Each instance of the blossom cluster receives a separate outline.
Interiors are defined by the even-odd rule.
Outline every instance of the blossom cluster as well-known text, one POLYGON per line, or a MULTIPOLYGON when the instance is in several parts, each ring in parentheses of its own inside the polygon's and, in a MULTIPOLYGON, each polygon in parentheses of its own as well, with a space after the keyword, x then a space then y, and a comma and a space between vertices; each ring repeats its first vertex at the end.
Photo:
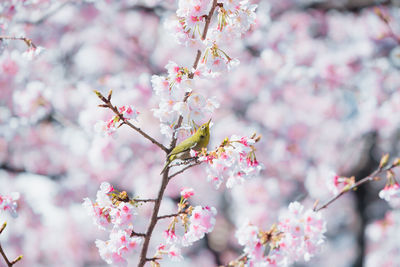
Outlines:
POLYGON ((391 207, 396 208, 400 208, 400 185, 396 182, 392 184, 387 184, 379 193, 379 197, 382 199, 386 200, 390 205, 391 207))
POLYGON ((198 0, 186 1, 180 0, 177 12, 177 18, 168 21, 166 26, 174 35, 178 43, 188 46, 205 47, 205 49, 200 62, 199 69, 205 71, 205 75, 215 76, 239 64, 239 60, 231 58, 226 52, 221 49, 222 45, 231 43, 235 38, 239 38, 244 33, 249 30, 251 25, 255 24, 255 10, 257 6, 249 3, 248 1, 229 0, 225 1, 219 1, 215 7, 218 17, 216 22, 212 23, 209 27, 209 34, 207 38, 203 31, 207 19, 211 20, 208 13, 212 5, 212 0, 198 0))
POLYGON ((155 257, 159 257, 164 254, 166 254, 173 260, 177 261, 183 259, 181 252, 181 247, 191 246, 195 242, 203 238, 205 234, 211 232, 215 224, 217 211, 214 207, 204 206, 206 207, 198 206, 193 207, 188 204, 188 199, 195 194, 193 188, 183 188, 181 191, 181 200, 178 206, 178 215, 174 217, 166 232, 164 230, 165 244, 160 244, 155 257), (180 219, 182 223, 181 228, 178 223, 180 219))
POLYGON ((130 120, 137 121, 137 116, 139 115, 139 111, 138 111, 131 105, 125 105, 127 106, 122 106, 118 108, 118 111, 120 115, 116 115, 114 116, 110 119, 106 121, 98 121, 95 125, 94 127, 96 132, 103 134, 105 136, 114 136, 116 132, 117 129, 126 121, 130 120), (121 115, 123 119, 121 120, 121 115))
POLYGON ((208 18, 209 12, 213 3, 211 0, 193 0, 189 1, 183 0, 179 0, 179 7, 176 13, 177 17, 167 22, 167 27, 173 32, 178 43, 188 46, 198 46, 203 43, 207 45, 217 42, 223 41, 228 42, 232 41, 233 37, 237 37, 249 30, 250 26, 255 23, 255 10, 257 6, 249 3, 249 1, 233 0, 218 1, 216 8, 218 16, 217 21, 210 26, 210 31, 211 33, 209 38, 204 38, 202 30, 208 18))
POLYGON ((100 255, 108 264, 112 264, 118 266, 126 266, 127 262, 126 258, 129 254, 131 252, 138 248, 142 240, 143 239, 131 235, 133 228, 134 216, 137 214, 134 207, 130 202, 125 192, 123 192, 116 194, 114 189, 108 182, 104 182, 100 185, 100 189, 97 193, 96 202, 93 203, 90 199, 86 198, 84 199, 83 206, 92 218, 95 225, 96 225, 101 229, 110 231, 110 239, 106 241, 98 240, 95 243, 99 250, 100 255))
POLYGON ((278 226, 273 225, 269 231, 260 231, 258 227, 249 223, 248 221, 241 226, 236 233, 239 244, 245 246, 244 251, 248 257, 247 266, 286 266, 300 260, 308 261, 316 254, 324 240, 324 234, 326 230, 326 224, 319 213, 314 212, 310 209, 304 211, 304 207, 299 202, 293 202, 289 204, 288 210, 281 215, 278 226))
POLYGON ((30 46, 21 56, 28 60, 32 60, 37 57, 42 53, 43 53, 44 49, 44 48, 40 46, 38 47, 34 46, 30 46))
POLYGON ((207 168, 208 180, 214 183, 215 187, 218 188, 225 180, 227 188, 232 188, 235 184, 240 184, 248 178, 257 175, 263 169, 263 165, 257 161, 255 154, 255 149, 253 145, 260 139, 254 135, 250 138, 246 137, 239 137, 234 135, 230 138, 226 138, 216 150, 200 156, 198 160, 207 162, 207 168))
POLYGON ((238 60, 230 57, 226 52, 221 49, 219 43, 231 35, 237 37, 249 29, 250 25, 254 23, 256 5, 249 5, 247 1, 226 1, 218 3, 215 7, 211 0, 195 0, 185 1, 181 0, 176 13, 178 17, 167 22, 167 28, 173 32, 179 43, 198 47, 199 51, 203 50, 199 64, 196 63, 194 69, 190 69, 180 66, 171 60, 166 66, 168 73, 167 77, 155 75, 152 78, 152 85, 156 95, 160 97, 158 108, 154 109, 154 114, 160 121, 161 132, 168 137, 172 136, 175 124, 181 115, 183 119, 181 126, 176 133, 182 132, 183 137, 189 135, 194 123, 198 123, 206 117, 210 117, 212 113, 219 105, 215 98, 206 98, 195 91, 195 79, 207 77, 213 77, 239 64, 238 60), (218 23, 213 23, 210 27, 206 27, 206 23, 210 23, 209 11, 218 10, 218 23), (211 34, 206 38, 207 30, 211 34))
POLYGON ((153 75, 151 80, 153 89, 156 95, 160 98, 158 108, 153 109, 154 114, 160 121, 161 133, 171 138, 175 124, 180 116, 183 118, 181 128, 179 129, 185 136, 189 135, 193 125, 192 124, 193 121, 198 122, 206 117, 210 117, 213 111, 220 106, 215 97, 207 98, 201 94, 197 93, 192 89, 196 79, 203 76, 203 72, 199 69, 191 73, 187 68, 178 66, 175 62, 170 61, 166 66, 168 73, 168 77, 153 75), (185 94, 187 94, 187 99, 185 99, 185 94), (194 75, 190 79, 190 75, 194 75))
POLYGON ((21 195, 17 192, 13 192, 7 195, 0 195, 0 211, 8 211, 13 217, 17 217, 17 211, 18 205, 17 201, 19 200, 20 196, 21 195))

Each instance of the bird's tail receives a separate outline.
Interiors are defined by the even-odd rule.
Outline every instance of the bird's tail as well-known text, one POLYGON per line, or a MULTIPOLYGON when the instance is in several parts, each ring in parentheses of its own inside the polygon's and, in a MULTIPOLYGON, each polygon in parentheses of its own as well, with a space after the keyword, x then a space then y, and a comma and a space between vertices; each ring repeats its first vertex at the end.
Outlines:
POLYGON ((168 167, 170 162, 171 161, 166 161, 166 162, 160 174, 160 175, 164 173, 168 167))

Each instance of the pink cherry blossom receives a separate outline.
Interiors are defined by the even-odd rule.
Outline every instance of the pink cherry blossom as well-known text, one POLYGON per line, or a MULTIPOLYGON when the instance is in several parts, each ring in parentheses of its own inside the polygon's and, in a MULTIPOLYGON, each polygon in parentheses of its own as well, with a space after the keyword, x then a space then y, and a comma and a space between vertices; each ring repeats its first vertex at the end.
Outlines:
POLYGON ((178 239, 175 233, 175 230, 171 229, 169 229, 164 231, 164 236, 166 240, 167 244, 176 243, 178 239))
POLYGON ((186 199, 187 199, 194 195, 194 189, 192 188, 182 188, 181 191, 181 193, 180 193, 183 198, 186 199))
POLYGON ((124 119, 128 120, 132 120, 137 121, 137 117, 140 113, 131 105, 127 105, 129 106, 122 106, 119 108, 119 112, 123 115, 124 119))
POLYGON ((44 49, 45 48, 38 46, 40 47, 31 47, 26 50, 22 55, 25 59, 30 60, 32 60, 38 56, 42 53, 43 53, 44 49))
POLYGON ((226 186, 230 188, 245 181, 245 179, 255 176, 261 171, 263 167, 254 157, 253 149, 250 145, 255 143, 254 139, 244 137, 232 136, 228 141, 229 144, 219 148, 214 152, 211 153, 207 156, 201 157, 199 159, 207 162, 207 168, 208 180, 214 183, 215 187, 218 188, 226 179, 226 186))
POLYGON ((387 185, 379 192, 379 196, 380 198, 385 200, 394 208, 399 208, 400 206, 400 185, 397 183, 393 183, 395 184, 387 185))
POLYGON ((131 252, 138 249, 141 242, 141 238, 135 237, 130 237, 130 233, 126 231, 122 230, 113 230, 110 235, 110 239, 106 241, 96 240, 96 246, 98 247, 100 255, 108 264, 112 264, 114 266, 128 266, 128 261, 124 258, 131 252))
POLYGON ((18 192, 12 192, 12 193, 5 195, 0 195, 0 211, 8 211, 13 217, 17 217, 17 211, 18 205, 17 201, 18 201, 20 197, 20 193, 18 192))
POLYGON ((299 202, 294 202, 289 204, 288 210, 284 211, 281 216, 277 228, 273 228, 267 235, 258 228, 247 221, 236 231, 236 236, 240 245, 244 246, 244 252, 249 255, 249 265, 272 266, 284 266, 299 261, 309 261, 318 251, 324 241, 324 234, 326 230, 326 223, 321 217, 321 213, 316 213, 311 210, 304 211, 304 207, 299 202), (262 236, 270 236, 271 240, 265 240, 262 236), (267 246, 270 247, 268 254, 265 251, 267 246))
POLYGON ((181 250, 180 248, 175 246, 171 246, 168 251, 168 255, 171 260, 174 261, 181 261, 183 258, 181 254, 181 250))
POLYGON ((116 208, 112 209, 110 213, 111 219, 111 223, 114 224, 114 227, 121 228, 123 228, 127 226, 132 224, 134 221, 134 215, 137 215, 137 212, 135 211, 133 206, 129 203, 121 202, 116 208))
POLYGON ((192 214, 189 218, 189 229, 183 237, 183 246, 189 246, 194 242, 204 237, 205 233, 211 232, 214 226, 215 222, 215 217, 217 213, 216 209, 214 207, 210 207, 206 206, 206 207, 197 206, 193 208, 192 214))

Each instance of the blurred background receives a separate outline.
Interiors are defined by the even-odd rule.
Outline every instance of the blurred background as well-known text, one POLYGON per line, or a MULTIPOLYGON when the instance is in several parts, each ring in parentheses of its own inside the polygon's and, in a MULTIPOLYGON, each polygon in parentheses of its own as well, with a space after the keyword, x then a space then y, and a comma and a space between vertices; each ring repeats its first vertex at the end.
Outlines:
MULTIPOLYGON (((6 0, 0 2, 0 36, 25 36, 45 50, 30 61, 24 41, 0 40, 0 196, 20 191, 17 219, 0 210, 0 224, 7 220, 8 226, 0 237, 0 242, 10 258, 23 253, 24 258, 14 266, 108 266, 100 257, 93 241, 107 238, 106 233, 96 228, 82 206, 83 197, 94 199, 101 182, 106 180, 119 189, 141 198, 155 198, 165 155, 158 148, 129 128, 121 127, 116 138, 105 138, 94 131, 95 122, 111 117, 109 111, 96 107, 99 103, 93 89, 106 93, 113 88, 113 102, 117 105, 134 105, 140 112, 138 126, 167 146, 170 140, 161 135, 158 119, 153 116, 152 109, 159 106, 150 83, 152 74, 162 75, 169 60, 188 67, 192 66, 196 53, 194 49, 178 46, 164 26, 165 19, 175 15, 177 4, 174 0, 71 1, 55 0, 6 0)), ((193 205, 207 205, 217 207, 218 215, 214 231, 183 252, 185 259, 179 263, 163 261, 162 266, 215 266, 227 263, 242 253, 234 234, 236 228, 246 219, 266 230, 278 220, 280 211, 293 201, 299 201, 310 208, 317 199, 322 203, 333 196, 331 188, 335 175, 363 178, 376 169, 384 152, 399 157, 400 141, 400 1, 338 0, 267 0, 250 2, 258 4, 256 23, 245 36, 223 48, 231 56, 240 60, 240 64, 225 75, 199 83, 196 89, 207 97, 216 97, 221 106, 212 114, 213 125, 209 148, 213 148, 230 135, 250 136, 254 131, 263 136, 257 147, 257 160, 266 166, 260 175, 230 189, 223 186, 217 190, 206 179, 207 174, 202 166, 194 167, 175 179, 169 184, 161 212, 166 213, 177 210, 175 202, 182 187, 193 187, 196 193, 192 201, 193 205)), ((321 253, 309 262, 300 262, 295 266, 400 266, 400 214, 377 195, 386 184, 383 179, 366 185, 342 197, 322 212, 328 223, 327 239, 321 253)), ((136 226, 139 232, 145 230, 152 205, 142 205, 136 226)), ((168 222, 163 222, 156 227, 149 256, 160 241, 168 222)), ((137 262, 137 254, 132 254, 131 263, 137 262)))

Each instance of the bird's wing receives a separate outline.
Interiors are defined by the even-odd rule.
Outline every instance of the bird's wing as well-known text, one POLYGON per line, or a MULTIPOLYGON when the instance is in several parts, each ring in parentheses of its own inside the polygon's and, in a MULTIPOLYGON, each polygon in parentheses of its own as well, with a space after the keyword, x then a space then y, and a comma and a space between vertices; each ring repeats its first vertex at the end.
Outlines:
POLYGON ((169 158, 171 155, 175 155, 181 153, 186 152, 193 148, 197 145, 197 142, 194 142, 189 138, 183 141, 171 151, 168 155, 169 158), (189 144, 192 142, 194 143, 190 146, 186 145, 189 144), (186 149, 182 149, 182 147, 186 147, 186 149))

